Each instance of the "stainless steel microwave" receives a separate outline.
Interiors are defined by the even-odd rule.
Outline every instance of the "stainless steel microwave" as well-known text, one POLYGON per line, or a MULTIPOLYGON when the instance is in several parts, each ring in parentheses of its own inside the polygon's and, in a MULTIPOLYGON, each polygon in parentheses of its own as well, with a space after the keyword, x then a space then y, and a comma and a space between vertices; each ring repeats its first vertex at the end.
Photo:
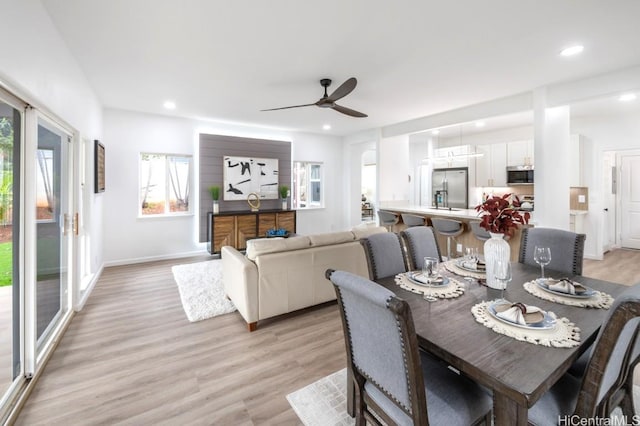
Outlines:
POLYGON ((531 165, 523 165, 521 166, 511 166, 507 167, 507 185, 534 185, 534 167, 531 165))

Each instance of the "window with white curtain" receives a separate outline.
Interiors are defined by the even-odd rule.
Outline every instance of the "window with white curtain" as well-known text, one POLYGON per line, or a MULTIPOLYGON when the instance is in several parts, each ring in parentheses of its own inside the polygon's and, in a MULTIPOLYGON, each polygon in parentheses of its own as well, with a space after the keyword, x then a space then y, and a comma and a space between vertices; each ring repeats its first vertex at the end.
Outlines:
POLYGON ((141 153, 139 162, 140 178, 139 212, 140 216, 167 215, 177 215, 190 213, 190 194, 192 167, 192 157, 185 155, 175 155, 151 153, 141 153))
POLYGON ((303 209, 324 208, 324 191, 323 164, 318 162, 293 162, 293 185, 292 200, 294 209, 303 209))

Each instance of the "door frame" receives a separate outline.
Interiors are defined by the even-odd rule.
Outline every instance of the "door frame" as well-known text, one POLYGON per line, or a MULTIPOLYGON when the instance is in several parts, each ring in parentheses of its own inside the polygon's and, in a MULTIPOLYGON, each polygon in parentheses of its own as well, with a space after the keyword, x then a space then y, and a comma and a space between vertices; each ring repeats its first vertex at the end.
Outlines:
POLYGON ((615 156, 616 160, 616 231, 615 240, 617 248, 622 248, 622 194, 622 158, 626 156, 640 156, 640 150, 634 149, 617 151, 615 156))

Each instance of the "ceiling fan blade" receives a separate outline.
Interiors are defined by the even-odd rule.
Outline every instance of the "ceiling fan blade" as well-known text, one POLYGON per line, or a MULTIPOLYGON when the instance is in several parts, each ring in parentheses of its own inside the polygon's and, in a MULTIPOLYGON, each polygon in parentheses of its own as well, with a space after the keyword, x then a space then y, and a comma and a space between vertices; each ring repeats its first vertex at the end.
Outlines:
POLYGON ((342 98, 352 92, 355 88, 357 84, 356 78, 352 77, 347 80, 340 86, 330 95, 329 94, 328 99, 334 102, 342 98))
POLYGON ((349 108, 344 107, 336 104, 334 104, 332 108, 333 109, 344 114, 354 117, 359 117, 363 118, 364 117, 368 117, 368 115, 349 108))
POLYGON ((298 105, 292 106, 282 107, 269 109, 259 110, 262 111, 270 111, 286 109, 311 106, 317 105, 315 103, 311 103, 311 104, 298 105))

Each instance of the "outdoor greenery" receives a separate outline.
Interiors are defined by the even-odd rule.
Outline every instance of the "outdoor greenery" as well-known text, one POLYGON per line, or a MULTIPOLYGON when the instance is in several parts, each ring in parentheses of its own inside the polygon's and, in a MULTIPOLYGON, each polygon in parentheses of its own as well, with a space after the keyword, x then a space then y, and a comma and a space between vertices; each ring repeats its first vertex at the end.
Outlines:
POLYGON ((0 243, 0 287, 8 286, 12 284, 12 242, 8 242, 4 243, 0 243))

